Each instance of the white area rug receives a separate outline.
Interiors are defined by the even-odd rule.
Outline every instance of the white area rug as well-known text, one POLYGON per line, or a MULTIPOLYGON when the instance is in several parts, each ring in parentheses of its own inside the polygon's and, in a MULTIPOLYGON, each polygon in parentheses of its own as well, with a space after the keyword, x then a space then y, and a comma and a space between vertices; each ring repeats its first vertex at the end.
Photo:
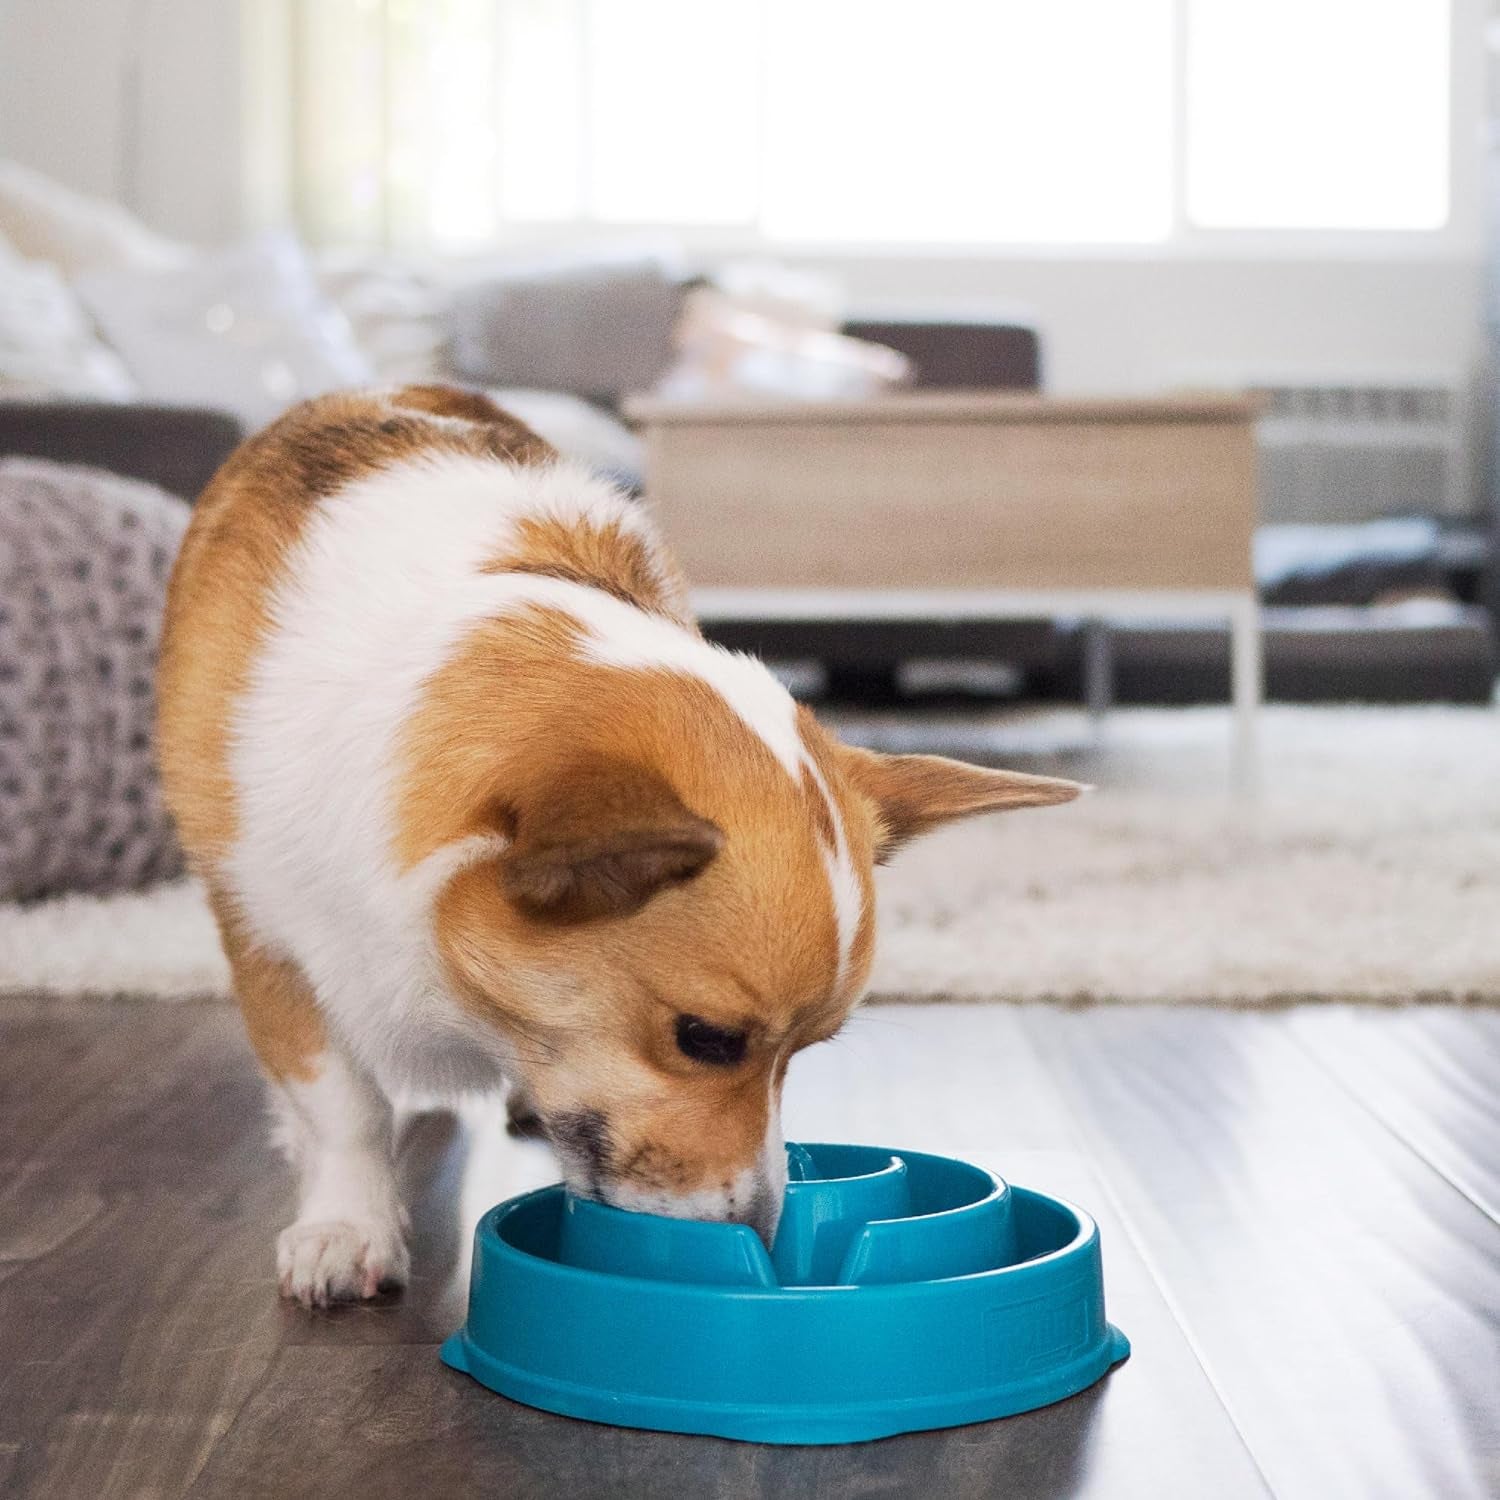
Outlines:
MULTIPOLYGON (((873 992, 878 998, 1255 1003, 1301 1000, 1393 1002, 1436 998, 1500 1002, 1500 713, 1478 709, 1338 710, 1277 708, 1263 716, 1262 793, 1252 805, 1237 803, 1223 783, 1224 715, 1212 710, 1124 713, 1111 720, 1106 748, 1048 760, 1100 785, 1095 795, 1065 808, 995 817, 947 830, 909 848, 881 878, 882 939, 873 992)), ((28 909, 0 909, 0 991, 139 993, 171 999, 224 991, 225 972, 211 921, 191 886, 104 900, 73 898, 28 909)), ((893 748, 918 748, 937 734, 945 751, 998 757, 1036 740, 1004 718, 935 724, 875 716, 843 722, 849 736, 893 748)))

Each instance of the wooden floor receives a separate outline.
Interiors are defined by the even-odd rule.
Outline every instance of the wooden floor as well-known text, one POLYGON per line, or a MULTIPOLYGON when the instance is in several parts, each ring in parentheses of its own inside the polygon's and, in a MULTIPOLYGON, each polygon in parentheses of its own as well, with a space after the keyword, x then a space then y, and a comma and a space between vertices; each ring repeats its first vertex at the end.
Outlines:
POLYGON ((778 1449, 589 1426, 514 1406, 439 1365, 435 1345, 462 1319, 470 1225, 484 1205, 552 1176, 544 1149, 506 1140, 497 1109, 415 1115, 403 1135, 402 1168, 417 1225, 414 1286, 388 1305, 309 1316, 276 1301, 270 1242, 289 1214, 289 1179, 264 1149, 259 1088, 234 1013, 226 1007, 0 1001, 0 1494, 21 1497, 438 1497, 469 1493, 520 1497, 959 1496, 1461 1500, 1500 1493, 1500 1012, 1471 1009, 1226 1011, 1150 1009, 875 1008, 792 1067, 788 1134, 935 1149, 981 1160, 1016 1180, 1080 1200, 1102 1223, 1110 1316, 1132 1337, 1134 1356, 1092 1391, 1044 1411, 984 1425, 845 1448, 778 1449))

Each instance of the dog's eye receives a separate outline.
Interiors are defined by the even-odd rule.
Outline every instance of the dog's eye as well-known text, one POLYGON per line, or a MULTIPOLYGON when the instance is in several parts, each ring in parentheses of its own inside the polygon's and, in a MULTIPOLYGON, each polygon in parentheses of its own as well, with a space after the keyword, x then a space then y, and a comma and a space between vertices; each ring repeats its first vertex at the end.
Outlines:
POLYGON ((718 1027, 696 1016, 685 1014, 677 1017, 675 1033, 677 1046, 683 1055, 693 1060, 719 1066, 733 1066, 742 1061, 746 1053, 747 1037, 743 1031, 718 1027))

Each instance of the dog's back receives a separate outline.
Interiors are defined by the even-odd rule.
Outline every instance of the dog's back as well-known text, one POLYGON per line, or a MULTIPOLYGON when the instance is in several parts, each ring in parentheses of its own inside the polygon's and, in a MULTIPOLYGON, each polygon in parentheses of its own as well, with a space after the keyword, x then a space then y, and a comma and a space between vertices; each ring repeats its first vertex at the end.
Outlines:
POLYGON ((430 904, 437 886, 463 855, 462 840, 447 840, 431 869, 408 869, 398 853, 402 740, 430 683, 474 624, 559 587, 586 587, 687 623, 681 589, 638 508, 609 484, 559 458, 546 443, 483 397, 441 387, 411 387, 391 395, 335 395, 300 406, 244 445, 214 480, 197 507, 172 580, 159 680, 159 743, 164 788, 191 863, 208 885, 232 958, 267 952, 294 963, 379 1069, 422 1084, 465 1085, 478 1059, 462 1044, 436 1048, 428 1014, 445 987, 431 970, 430 904))

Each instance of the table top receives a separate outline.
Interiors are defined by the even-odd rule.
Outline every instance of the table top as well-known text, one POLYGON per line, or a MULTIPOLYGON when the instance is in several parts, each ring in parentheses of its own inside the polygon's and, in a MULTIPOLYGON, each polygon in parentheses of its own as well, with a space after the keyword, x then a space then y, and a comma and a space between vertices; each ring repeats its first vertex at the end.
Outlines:
POLYGON ((852 423, 859 424, 985 422, 1026 423, 1247 423, 1256 420, 1263 406, 1260 397, 1243 393, 1186 391, 1148 396, 1054 396, 1025 391, 909 391, 865 400, 807 401, 749 399, 701 402, 639 396, 626 401, 626 416, 648 426, 852 423))

